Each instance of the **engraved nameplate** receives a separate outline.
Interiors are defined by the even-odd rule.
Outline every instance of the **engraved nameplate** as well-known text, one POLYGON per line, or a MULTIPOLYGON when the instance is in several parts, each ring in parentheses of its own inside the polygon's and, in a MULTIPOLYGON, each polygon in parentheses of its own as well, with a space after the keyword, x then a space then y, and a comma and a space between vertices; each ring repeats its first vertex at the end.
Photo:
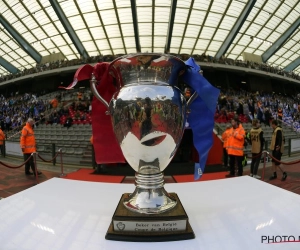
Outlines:
POLYGON ((187 221, 185 220, 162 221, 123 221, 113 220, 113 225, 114 231, 118 231, 137 232, 159 232, 178 231, 182 231, 186 230, 187 221))

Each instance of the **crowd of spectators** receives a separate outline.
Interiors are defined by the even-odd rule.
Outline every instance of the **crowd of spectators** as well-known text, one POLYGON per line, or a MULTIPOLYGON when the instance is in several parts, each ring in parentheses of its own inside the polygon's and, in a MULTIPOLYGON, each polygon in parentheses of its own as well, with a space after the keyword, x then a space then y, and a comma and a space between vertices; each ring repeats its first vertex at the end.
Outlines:
POLYGON ((35 121, 35 126, 42 124, 60 124, 69 127, 73 124, 86 123, 91 123, 91 114, 90 116, 91 108, 90 91, 81 92, 80 99, 78 99, 78 95, 73 95, 73 99, 69 99, 66 101, 62 101, 62 94, 59 92, 63 92, 66 90, 61 90, 50 98, 46 98, 42 95, 39 95, 35 93, 26 93, 21 95, 12 93, 8 98, 1 94, 0 97, 0 125, 2 130, 6 132, 18 132, 25 124, 28 118, 33 118, 35 121))
POLYGON ((217 110, 215 116, 215 121, 217 122, 224 123, 229 122, 232 117, 238 115, 243 122, 250 122, 256 117, 260 122, 266 126, 270 126, 270 123, 273 119, 280 120, 288 126, 294 129, 295 131, 300 132, 300 96, 291 96, 291 97, 268 93, 252 93, 242 90, 237 91, 231 90, 221 92, 218 101, 217 110))
POLYGON ((86 59, 82 59, 82 58, 78 59, 68 60, 58 60, 54 62, 51 62, 36 64, 36 66, 32 68, 26 69, 28 68, 20 69, 18 73, 14 74, 0 75, 0 82, 2 82, 6 81, 20 77, 27 75, 38 73, 46 71, 65 67, 69 67, 78 65, 87 64, 91 64, 99 62, 109 62, 113 60, 117 56, 113 56, 109 55, 105 56, 100 55, 98 56, 90 57, 86 59))
MULTIPOLYGON (((60 60, 53 62, 49 62, 42 64, 37 64, 36 67, 30 68, 29 69, 25 68, 14 74, 0 75, 0 82, 2 82, 23 76, 43 72, 49 70, 77 65, 97 63, 98 62, 110 62, 119 57, 123 55, 120 54, 118 55, 107 55, 103 56, 101 55, 87 58, 87 59, 60 60)), ((249 61, 235 60, 228 58, 222 57, 217 59, 209 55, 204 54, 200 55, 192 55, 196 61, 200 62, 204 62, 217 63, 235 66, 249 68, 268 72, 295 79, 300 81, 300 75, 292 71, 291 72, 285 71, 281 68, 276 66, 272 66, 266 63, 258 63, 249 61)), ((183 60, 187 60, 191 55, 185 54, 176 55, 178 54, 171 54, 178 57, 183 60)))
POLYGON ((260 63, 249 61, 238 60, 234 60, 230 58, 225 58, 223 55, 221 58, 217 59, 213 57, 208 55, 203 54, 201 55, 196 55, 192 57, 194 57, 196 61, 202 62, 206 62, 223 64, 241 67, 254 69, 263 71, 276 74, 290 78, 298 80, 300 80, 300 75, 292 71, 285 71, 284 69, 277 66, 273 66, 268 64, 269 63, 260 63))

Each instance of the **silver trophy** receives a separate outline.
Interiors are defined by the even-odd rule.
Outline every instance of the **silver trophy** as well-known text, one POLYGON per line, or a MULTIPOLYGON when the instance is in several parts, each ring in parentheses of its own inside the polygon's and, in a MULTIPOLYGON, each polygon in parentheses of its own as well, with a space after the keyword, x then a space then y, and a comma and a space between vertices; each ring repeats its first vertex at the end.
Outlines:
POLYGON ((186 67, 183 61, 171 55, 149 54, 135 54, 121 57, 112 62, 109 67, 110 74, 115 77, 118 90, 113 96, 108 104, 97 91, 96 87, 97 81, 93 76, 90 84, 93 94, 108 108, 108 114, 111 115, 114 132, 119 143, 124 156, 128 163, 136 172, 135 179, 136 187, 135 191, 127 198, 122 202, 126 208, 131 211, 143 214, 159 214, 170 210, 176 206, 177 200, 164 189, 164 177, 163 172, 174 156, 179 146, 185 128, 187 108, 187 102, 181 91, 177 86, 178 77, 184 73, 186 67))

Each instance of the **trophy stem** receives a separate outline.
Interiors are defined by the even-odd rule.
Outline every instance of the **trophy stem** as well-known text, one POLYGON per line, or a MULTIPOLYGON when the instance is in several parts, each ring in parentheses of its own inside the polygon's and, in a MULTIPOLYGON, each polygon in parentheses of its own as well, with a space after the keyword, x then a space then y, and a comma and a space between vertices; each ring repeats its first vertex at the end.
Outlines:
POLYGON ((144 174, 136 173, 135 178, 136 188, 134 192, 130 195, 128 199, 124 200, 123 204, 128 210, 139 213, 150 214, 157 214, 165 212, 175 207, 177 203, 176 199, 169 195, 164 188, 164 176, 162 172, 155 174, 144 174))

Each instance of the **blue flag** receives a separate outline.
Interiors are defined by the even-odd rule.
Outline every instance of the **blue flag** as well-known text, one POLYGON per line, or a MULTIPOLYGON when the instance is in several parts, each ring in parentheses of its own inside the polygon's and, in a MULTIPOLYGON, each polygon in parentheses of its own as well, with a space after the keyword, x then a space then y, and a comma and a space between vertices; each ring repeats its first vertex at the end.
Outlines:
POLYGON ((220 90, 211 85, 199 72, 200 66, 196 64, 193 58, 189 58, 185 63, 188 66, 183 76, 183 80, 196 92, 197 92, 198 96, 191 104, 189 108, 192 111, 188 115, 187 120, 193 132, 193 137, 194 145, 199 155, 199 163, 195 163, 195 167, 194 178, 196 180, 200 178, 203 174, 207 159, 209 151, 212 146, 213 142, 213 138, 214 116, 216 108, 218 96, 219 96, 220 90))

